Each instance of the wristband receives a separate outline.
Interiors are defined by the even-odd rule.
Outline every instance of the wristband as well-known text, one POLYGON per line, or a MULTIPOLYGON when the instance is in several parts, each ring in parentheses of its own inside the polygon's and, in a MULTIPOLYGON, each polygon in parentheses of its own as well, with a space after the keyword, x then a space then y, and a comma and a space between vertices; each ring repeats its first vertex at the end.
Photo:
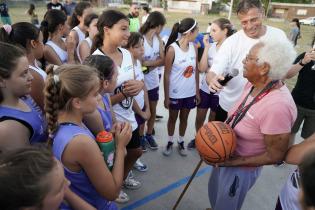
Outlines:
POLYGON ((298 64, 303 67, 307 64, 303 64, 302 60, 304 59, 301 59, 298 64))

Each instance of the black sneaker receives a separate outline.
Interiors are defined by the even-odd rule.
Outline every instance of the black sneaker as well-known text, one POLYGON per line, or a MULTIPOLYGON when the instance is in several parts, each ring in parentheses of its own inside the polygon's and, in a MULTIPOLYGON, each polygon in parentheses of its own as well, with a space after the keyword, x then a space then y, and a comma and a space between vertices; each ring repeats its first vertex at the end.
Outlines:
POLYGON ((157 150, 158 148, 158 146, 155 140, 152 135, 148 135, 148 133, 145 137, 148 144, 149 148, 153 150, 157 150))
POLYGON ((195 143, 195 139, 193 139, 188 143, 187 148, 189 150, 191 150, 196 148, 195 143))
POLYGON ((143 136, 141 136, 140 139, 140 144, 143 152, 146 152, 147 150, 147 145, 146 138, 143 136))
POLYGON ((155 120, 159 120, 163 118, 163 116, 161 115, 157 115, 156 113, 156 117, 155 120))
POLYGON ((172 152, 173 148, 173 142, 170 142, 170 140, 165 148, 164 152, 163 150, 163 155, 168 156, 170 156, 172 152))

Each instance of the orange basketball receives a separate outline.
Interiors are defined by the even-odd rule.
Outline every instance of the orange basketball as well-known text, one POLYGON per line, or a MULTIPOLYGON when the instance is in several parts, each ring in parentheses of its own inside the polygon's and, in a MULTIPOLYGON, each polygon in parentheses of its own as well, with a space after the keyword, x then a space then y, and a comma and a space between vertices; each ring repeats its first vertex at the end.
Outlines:
POLYGON ((216 163, 224 161, 229 158, 234 151, 236 146, 236 138, 234 132, 231 127, 227 124, 223 122, 217 121, 212 121, 202 126, 197 133, 195 141, 197 150, 198 150, 200 155, 205 159, 210 162, 216 163))

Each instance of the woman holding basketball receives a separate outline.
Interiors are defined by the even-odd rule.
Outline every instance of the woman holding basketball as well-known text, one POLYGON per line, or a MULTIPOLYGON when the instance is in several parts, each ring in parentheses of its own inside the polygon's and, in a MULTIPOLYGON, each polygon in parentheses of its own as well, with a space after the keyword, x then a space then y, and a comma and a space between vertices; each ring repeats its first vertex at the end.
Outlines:
POLYGON ((240 99, 229 112, 226 123, 232 127, 237 137, 236 149, 231 159, 217 165, 222 166, 213 169, 209 182, 209 198, 211 205, 214 210, 228 209, 231 210, 240 210, 244 200, 249 189, 253 186, 260 174, 263 165, 275 164, 283 159, 288 147, 291 129, 296 117, 296 107, 288 89, 281 80, 286 74, 295 56, 295 52, 291 43, 287 40, 282 41, 270 39, 262 39, 259 43, 253 46, 246 57, 243 61, 243 75, 248 81, 240 99))
POLYGON ((169 109, 169 116, 167 124, 168 134, 169 137, 167 145, 163 153, 164 155, 168 156, 172 153, 174 130, 178 116, 180 121, 179 128, 178 150, 181 156, 186 156, 187 154, 184 144, 184 137, 187 126, 187 121, 190 110, 196 106, 196 102, 199 103, 199 76, 197 68, 197 50, 193 43, 198 33, 198 25, 195 19, 190 18, 186 18, 174 24, 171 34, 165 47, 166 51, 165 62, 164 85, 165 99, 164 104, 165 108, 169 109), (178 37, 179 32, 181 35, 180 40, 176 41, 178 37))

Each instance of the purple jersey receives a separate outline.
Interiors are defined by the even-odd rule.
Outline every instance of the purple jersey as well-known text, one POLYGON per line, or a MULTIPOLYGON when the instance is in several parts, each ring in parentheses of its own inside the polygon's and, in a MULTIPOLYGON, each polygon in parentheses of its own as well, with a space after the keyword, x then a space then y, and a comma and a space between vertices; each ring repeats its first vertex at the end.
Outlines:
POLYGON ((11 120, 15 120, 21 123, 29 129, 31 133, 31 135, 29 139, 30 144, 38 143, 46 141, 48 136, 46 131, 47 125, 42 111, 30 96, 26 96, 21 98, 23 102, 32 110, 27 112, 23 111, 13 108, 2 106, 0 106, 0 121, 11 120))
MULTIPOLYGON (((118 210, 116 203, 108 201, 99 194, 94 187, 90 181, 89 178, 83 169, 79 172, 75 172, 71 171, 64 166, 64 170, 66 178, 71 182, 70 189, 79 196, 87 202, 99 210, 118 210)), ((64 123, 59 126, 57 131, 53 140, 53 153, 56 158, 61 162, 62 155, 64 150, 68 143, 72 141, 75 136, 80 135, 84 135, 88 136, 93 139, 96 139, 91 132, 87 128, 83 128, 74 124, 70 123, 64 123)), ((71 209, 71 207, 66 207, 64 203, 61 209, 71 209)))
POLYGON ((103 95, 105 96, 102 96, 102 100, 104 104, 105 108, 105 110, 99 107, 97 109, 99 112, 101 116, 103 124, 105 130, 109 132, 111 131, 113 125, 111 109, 110 108, 110 104, 109 97, 107 95, 103 95))

